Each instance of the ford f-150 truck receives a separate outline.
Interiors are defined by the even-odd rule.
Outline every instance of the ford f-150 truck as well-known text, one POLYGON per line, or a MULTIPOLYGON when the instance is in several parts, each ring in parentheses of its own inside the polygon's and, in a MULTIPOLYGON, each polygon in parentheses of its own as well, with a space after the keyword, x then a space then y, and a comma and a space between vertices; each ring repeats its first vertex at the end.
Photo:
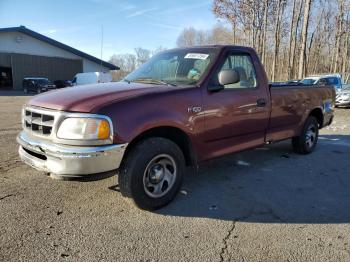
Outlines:
POLYGON ((122 195, 132 198, 139 207, 150 210, 159 208, 169 203, 178 192, 188 166, 197 167, 200 162, 244 150, 291 138, 294 150, 304 155, 313 151, 317 143, 319 129, 332 123, 335 98, 334 88, 326 86, 269 85, 265 72, 255 51, 251 48, 235 46, 206 46, 204 47, 182 48, 165 51, 154 56, 120 82, 72 87, 35 96, 23 107, 22 117, 23 131, 18 135, 19 155, 24 162, 37 169, 61 177, 78 177, 116 170, 122 195))

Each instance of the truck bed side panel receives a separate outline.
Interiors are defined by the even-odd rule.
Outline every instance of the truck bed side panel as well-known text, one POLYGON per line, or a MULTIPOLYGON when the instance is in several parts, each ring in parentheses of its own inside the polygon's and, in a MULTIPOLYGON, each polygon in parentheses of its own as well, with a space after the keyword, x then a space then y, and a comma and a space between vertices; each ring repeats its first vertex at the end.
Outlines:
POLYGON ((324 116, 324 124, 328 123, 333 112, 332 106, 334 103, 334 89, 331 87, 309 86, 279 86, 271 88, 271 115, 270 122, 266 137, 266 141, 277 141, 296 136, 298 136, 307 117, 310 115, 311 111, 317 108, 321 110, 324 116))

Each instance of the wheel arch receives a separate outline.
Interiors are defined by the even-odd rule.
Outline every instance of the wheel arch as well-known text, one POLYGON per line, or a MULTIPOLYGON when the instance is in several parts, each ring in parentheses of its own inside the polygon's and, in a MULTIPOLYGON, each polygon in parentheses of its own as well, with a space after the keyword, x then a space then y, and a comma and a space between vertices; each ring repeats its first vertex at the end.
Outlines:
POLYGON ((309 116, 312 116, 316 118, 319 125, 319 128, 322 128, 324 123, 324 117, 323 112, 321 108, 315 108, 310 112, 309 116))
POLYGON ((138 143, 143 140, 147 138, 154 137, 160 137, 168 139, 177 144, 183 153, 186 162, 186 166, 195 166, 197 162, 196 154, 190 138, 188 134, 179 128, 171 126, 161 126, 157 127, 154 127, 144 131, 136 136, 128 145, 125 152, 124 157, 125 158, 133 147, 138 143))

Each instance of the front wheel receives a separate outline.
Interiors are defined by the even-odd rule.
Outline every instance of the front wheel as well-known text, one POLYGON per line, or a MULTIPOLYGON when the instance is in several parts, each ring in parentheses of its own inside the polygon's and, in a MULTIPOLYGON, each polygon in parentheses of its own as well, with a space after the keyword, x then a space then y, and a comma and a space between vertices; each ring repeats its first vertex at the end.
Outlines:
POLYGON ((123 196, 131 197, 137 206, 143 209, 150 210, 154 210, 163 207, 173 200, 180 188, 185 170, 185 160, 181 149, 173 142, 167 139, 158 137, 154 137, 143 140, 134 146, 128 154, 123 162, 118 175, 120 190, 123 196))
POLYGON ((304 154, 308 154, 312 152, 316 146, 317 144, 319 131, 319 127, 318 122, 316 118, 312 116, 309 116, 306 121, 303 128, 301 133, 299 137, 294 137, 292 140, 292 144, 293 148, 296 153, 304 154))

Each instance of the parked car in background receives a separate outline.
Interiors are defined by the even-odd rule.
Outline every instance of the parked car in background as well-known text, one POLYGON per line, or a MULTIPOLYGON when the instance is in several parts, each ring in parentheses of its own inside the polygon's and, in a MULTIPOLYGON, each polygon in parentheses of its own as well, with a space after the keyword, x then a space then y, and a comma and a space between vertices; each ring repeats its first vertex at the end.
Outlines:
POLYGON ((210 159, 287 139, 292 139, 292 145, 295 151, 301 154, 311 153, 317 145, 319 129, 331 124, 333 119, 335 92, 332 86, 321 86, 269 85, 266 74, 257 54, 252 48, 232 46, 209 46, 173 49, 158 53, 148 61, 126 77, 124 81, 66 88, 32 98, 25 106, 22 114, 23 131, 18 135, 19 153, 22 161, 35 168, 62 178, 83 176, 119 169, 118 182, 122 195, 132 198, 139 207, 152 210, 162 207, 171 201, 180 189, 183 178, 186 174, 187 166, 197 167, 199 163, 210 159), (36 121, 40 116, 43 121, 36 121))
POLYGON ((68 80, 56 80, 55 79, 54 84, 56 87, 56 88, 60 89, 59 88, 69 87, 73 86, 72 81, 68 80))
POLYGON ((303 85, 330 85, 334 87, 337 94, 342 88, 342 79, 340 74, 331 74, 333 75, 329 75, 313 76, 307 77, 301 80, 298 84, 303 85))
POLYGON ((344 85, 341 91, 337 94, 336 99, 335 105, 336 107, 343 106, 350 106, 350 85, 344 85))
POLYGON ((22 84, 24 93, 34 92, 39 94, 40 93, 51 90, 56 88, 56 86, 47 78, 32 77, 28 77, 23 79, 23 83, 22 84))
POLYGON ((274 82, 270 81, 269 84, 272 86, 278 86, 280 87, 284 86, 299 85, 303 85, 301 84, 300 84, 300 80, 288 80, 290 81, 282 82, 274 82))
POLYGON ((285 83, 288 85, 298 85, 300 83, 300 79, 293 79, 295 80, 290 80, 285 83))
POLYGON ((112 80, 112 75, 108 72, 91 72, 87 73, 78 73, 74 78, 72 82, 73 85, 84 85, 91 84, 104 83, 111 82, 112 80))

